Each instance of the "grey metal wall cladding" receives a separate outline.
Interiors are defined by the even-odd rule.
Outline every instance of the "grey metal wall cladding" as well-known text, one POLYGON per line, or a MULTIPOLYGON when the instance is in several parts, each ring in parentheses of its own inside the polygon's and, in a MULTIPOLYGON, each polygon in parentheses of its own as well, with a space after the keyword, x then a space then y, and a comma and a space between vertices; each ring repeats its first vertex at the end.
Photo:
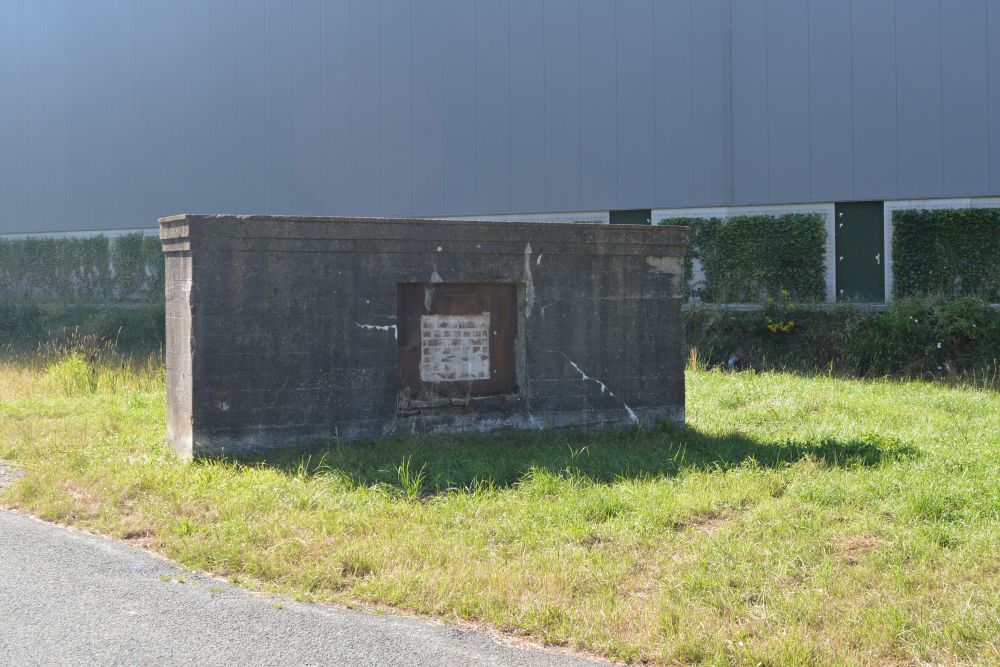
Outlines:
POLYGON ((294 0, 0 0, 0 232, 149 227, 158 216, 183 210, 340 215, 414 215, 503 213, 1000 194, 1000 0, 294 0))

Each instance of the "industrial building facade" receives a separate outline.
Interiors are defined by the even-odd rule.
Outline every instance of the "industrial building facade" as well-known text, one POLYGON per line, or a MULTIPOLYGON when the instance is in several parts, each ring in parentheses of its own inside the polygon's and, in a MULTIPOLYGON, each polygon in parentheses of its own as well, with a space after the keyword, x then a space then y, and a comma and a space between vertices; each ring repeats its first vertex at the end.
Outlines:
POLYGON ((0 5, 0 235, 154 229, 157 217, 183 211, 304 215, 493 217, 624 222, 751 211, 809 210, 823 212, 828 222, 828 299, 837 298, 839 262, 870 262, 870 293, 891 293, 891 210, 908 206, 997 206, 1000 193, 1000 0, 88 0, 1 0, 0 5), (840 239, 836 232, 840 214, 862 221, 858 238, 840 239))

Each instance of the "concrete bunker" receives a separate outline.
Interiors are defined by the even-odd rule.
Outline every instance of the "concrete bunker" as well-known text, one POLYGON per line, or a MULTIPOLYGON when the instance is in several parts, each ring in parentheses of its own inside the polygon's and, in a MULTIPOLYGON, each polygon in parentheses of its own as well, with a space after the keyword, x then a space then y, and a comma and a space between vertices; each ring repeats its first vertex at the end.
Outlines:
POLYGON ((354 439, 384 436, 400 430, 425 433, 524 428, 600 427, 684 420, 683 325, 681 314, 687 229, 674 227, 434 220, 182 215, 159 220, 166 261, 168 440, 181 457, 227 454, 341 438, 354 439))

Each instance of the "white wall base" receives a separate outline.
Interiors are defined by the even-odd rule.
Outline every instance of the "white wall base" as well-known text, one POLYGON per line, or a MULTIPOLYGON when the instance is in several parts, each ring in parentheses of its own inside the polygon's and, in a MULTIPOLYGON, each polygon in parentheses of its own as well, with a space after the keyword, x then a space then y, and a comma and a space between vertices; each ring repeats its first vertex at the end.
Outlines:
POLYGON ((534 222, 586 223, 610 224, 610 215, 609 211, 585 211, 581 212, 557 212, 486 215, 430 216, 425 219, 461 220, 470 221, 534 222))

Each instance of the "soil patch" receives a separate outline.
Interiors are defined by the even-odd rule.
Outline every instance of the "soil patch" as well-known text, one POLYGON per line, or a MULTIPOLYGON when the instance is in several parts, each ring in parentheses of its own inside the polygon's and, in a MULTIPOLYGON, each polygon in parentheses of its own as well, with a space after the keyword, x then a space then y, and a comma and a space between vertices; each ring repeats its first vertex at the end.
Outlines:
POLYGON ((17 479, 24 475, 24 471, 18 469, 10 462, 0 459, 0 491, 2 491, 12 484, 17 479))

